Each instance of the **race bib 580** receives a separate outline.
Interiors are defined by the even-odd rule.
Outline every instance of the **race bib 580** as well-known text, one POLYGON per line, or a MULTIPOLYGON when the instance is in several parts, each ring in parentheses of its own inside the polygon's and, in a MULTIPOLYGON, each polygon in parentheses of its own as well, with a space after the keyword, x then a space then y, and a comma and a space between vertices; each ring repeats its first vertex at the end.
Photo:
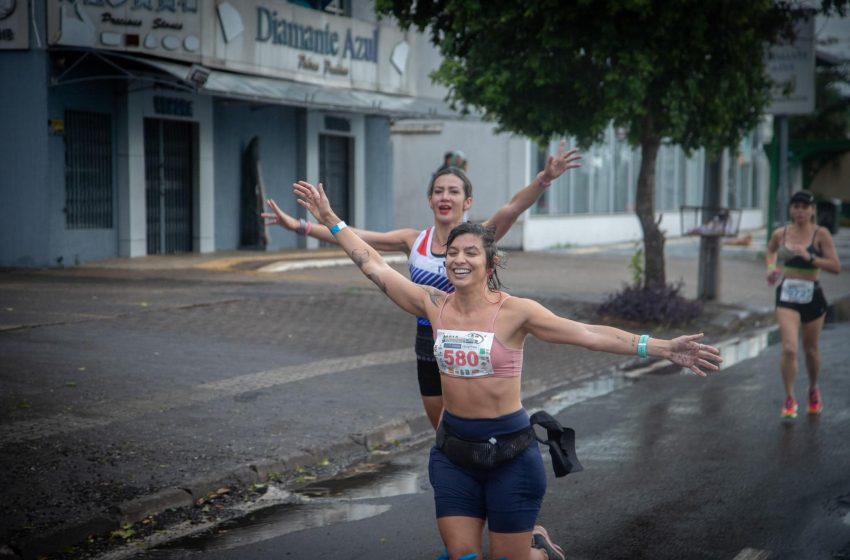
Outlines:
POLYGON ((445 330, 439 329, 435 340, 434 353, 440 371, 445 374, 460 377, 476 377, 493 375, 493 369, 490 356, 495 333, 490 332, 445 330))

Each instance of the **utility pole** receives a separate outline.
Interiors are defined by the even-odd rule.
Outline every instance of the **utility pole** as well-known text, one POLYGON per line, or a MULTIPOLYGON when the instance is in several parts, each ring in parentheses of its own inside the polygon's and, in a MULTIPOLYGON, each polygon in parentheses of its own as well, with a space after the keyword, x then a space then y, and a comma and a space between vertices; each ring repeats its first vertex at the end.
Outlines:
POLYGON ((773 202, 775 205, 774 218, 774 222, 769 229, 768 237, 776 227, 779 227, 785 223, 787 218, 787 202, 790 198, 789 186, 788 169, 789 133, 788 116, 784 115, 777 115, 779 131, 779 157, 778 180, 776 198, 773 202))
MULTIPOLYGON (((726 223, 724 221, 722 230, 714 234, 700 236, 700 246, 698 272, 698 296, 701 300, 708 301, 718 300, 720 293, 721 263, 720 256, 721 242, 726 223)), ((722 205, 721 184, 722 154, 713 155, 707 154, 704 172, 703 211, 701 218, 701 223, 706 224, 720 213, 722 205)))

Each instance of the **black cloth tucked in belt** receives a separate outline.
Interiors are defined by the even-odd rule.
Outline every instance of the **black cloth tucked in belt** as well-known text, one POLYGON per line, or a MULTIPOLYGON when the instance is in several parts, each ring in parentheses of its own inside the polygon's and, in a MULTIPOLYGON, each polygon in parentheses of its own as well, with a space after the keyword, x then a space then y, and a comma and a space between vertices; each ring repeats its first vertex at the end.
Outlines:
POLYGON ((535 436, 538 441, 548 446, 553 465, 553 469, 556 477, 563 477, 570 473, 582 471, 583 467, 578 460, 575 450, 575 433, 573 429, 561 426, 558 421, 545 411, 538 411, 530 417, 532 426, 539 425, 547 430, 547 436, 545 440, 535 436))

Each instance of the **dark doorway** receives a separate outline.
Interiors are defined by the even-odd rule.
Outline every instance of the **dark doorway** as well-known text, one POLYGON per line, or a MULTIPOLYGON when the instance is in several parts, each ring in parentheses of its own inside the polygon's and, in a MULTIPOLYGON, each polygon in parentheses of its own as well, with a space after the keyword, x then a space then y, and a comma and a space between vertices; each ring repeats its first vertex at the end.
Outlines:
POLYGON ((352 179, 353 141, 350 137, 322 134, 320 138, 319 178, 335 211, 342 220, 351 225, 353 217, 353 183, 352 179))
POLYGON ((194 177, 195 124, 190 122, 154 119, 144 119, 147 235, 147 254, 170 254, 193 251, 193 201, 194 177))

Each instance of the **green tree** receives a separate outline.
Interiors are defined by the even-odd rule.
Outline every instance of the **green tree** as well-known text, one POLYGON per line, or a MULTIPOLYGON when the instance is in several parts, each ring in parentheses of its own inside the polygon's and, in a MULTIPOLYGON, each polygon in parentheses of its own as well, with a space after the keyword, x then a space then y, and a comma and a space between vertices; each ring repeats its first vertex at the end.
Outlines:
MULTIPOLYGON (((449 88, 449 100, 462 110, 476 110, 505 129, 542 141, 567 133, 586 146, 599 139, 610 122, 627 130, 630 143, 641 147, 641 162, 636 193, 636 212, 643 231, 645 263, 644 286, 665 286, 664 235, 655 219, 655 172, 657 151, 663 141, 678 144, 687 151, 703 147, 715 154, 736 142, 755 126, 770 97, 771 84, 764 70, 764 45, 790 35, 793 21, 804 13, 798 3, 770 0, 536 0, 528 3, 511 0, 375 0, 378 14, 394 16, 404 28, 430 29, 431 39, 444 58, 433 78, 449 88)), ((822 10, 843 10, 849 0, 823 0, 822 10)))

